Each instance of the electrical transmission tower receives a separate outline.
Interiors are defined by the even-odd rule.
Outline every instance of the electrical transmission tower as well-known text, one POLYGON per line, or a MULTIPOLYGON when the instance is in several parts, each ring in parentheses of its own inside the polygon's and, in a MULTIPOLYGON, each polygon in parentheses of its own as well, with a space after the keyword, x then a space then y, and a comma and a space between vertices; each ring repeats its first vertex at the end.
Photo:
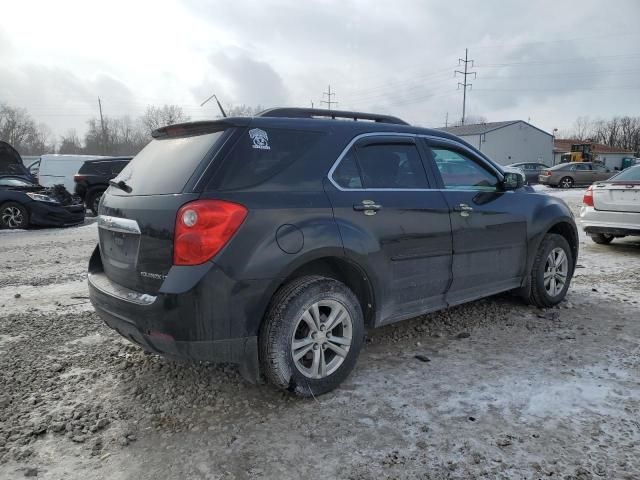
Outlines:
POLYGON ((467 88, 468 86, 471 90, 472 84, 467 82, 467 76, 473 75, 474 80, 477 76, 476 72, 472 72, 468 71, 468 66, 470 62, 473 69, 473 60, 468 60, 468 49, 465 49, 465 59, 459 58, 459 65, 464 64, 464 71, 456 70, 454 72, 454 78, 458 74, 463 75, 463 82, 458 82, 458 90, 462 85, 463 89, 463 106, 461 123, 463 126, 465 122, 466 106, 466 96, 467 88))
POLYGON ((331 87, 329 83, 328 87, 328 91, 327 92, 323 92, 323 99, 325 95, 327 96, 327 100, 322 99, 320 103, 328 104, 327 105, 327 107, 330 111, 331 109, 332 104, 337 106, 338 102, 336 101, 332 101, 332 96, 334 96, 337 94, 331 92, 331 87))

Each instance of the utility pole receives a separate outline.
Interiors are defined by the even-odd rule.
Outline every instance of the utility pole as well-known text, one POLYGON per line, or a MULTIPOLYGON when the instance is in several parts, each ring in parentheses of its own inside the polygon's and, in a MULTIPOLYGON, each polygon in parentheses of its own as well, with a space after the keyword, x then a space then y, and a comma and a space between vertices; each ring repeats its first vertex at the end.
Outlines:
POLYGON ((310 101, 311 106, 312 110, 314 108, 314 104, 313 100, 310 101))
POLYGON ((328 91, 327 92, 323 92, 323 99, 325 94, 327 96, 327 100, 321 100, 321 103, 323 103, 327 104, 327 108, 331 111, 331 105, 333 104, 337 105, 338 101, 332 101, 332 96, 334 96, 337 94, 331 92, 331 87, 329 83, 328 87, 328 91))
POLYGON ((468 60, 468 50, 466 47, 465 52, 465 59, 459 58, 459 65, 464 64, 464 71, 456 70, 454 71, 454 75, 459 74, 463 75, 463 82, 458 82, 458 90, 462 85, 463 89, 463 107, 461 124, 464 125, 465 121, 466 109, 466 95, 467 87, 471 88, 472 84, 467 82, 467 76, 473 75, 475 80, 477 76, 476 72, 472 72, 468 71, 468 64, 471 63, 471 68, 473 68, 473 60, 468 60))
POLYGON ((448 112, 446 112, 445 123, 445 128, 448 127, 448 112))
POLYGON ((102 133, 101 138, 101 153, 104 154, 105 152, 105 131, 103 115, 101 104, 101 100, 99 96, 98 98, 99 112, 100 113, 101 129, 102 133))

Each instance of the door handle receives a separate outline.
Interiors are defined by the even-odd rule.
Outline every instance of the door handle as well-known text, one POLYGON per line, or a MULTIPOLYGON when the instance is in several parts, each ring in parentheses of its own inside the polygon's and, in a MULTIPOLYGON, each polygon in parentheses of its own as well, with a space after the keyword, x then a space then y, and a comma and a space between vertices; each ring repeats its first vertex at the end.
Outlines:
POLYGON ((375 215, 377 211, 379 211, 383 206, 378 204, 371 200, 363 200, 361 204, 354 204, 353 207, 354 211, 363 211, 367 215, 375 215))
POLYGON ((458 207, 454 209, 455 211, 460 212, 460 216, 467 217, 473 210, 473 208, 467 204, 461 203, 458 207))

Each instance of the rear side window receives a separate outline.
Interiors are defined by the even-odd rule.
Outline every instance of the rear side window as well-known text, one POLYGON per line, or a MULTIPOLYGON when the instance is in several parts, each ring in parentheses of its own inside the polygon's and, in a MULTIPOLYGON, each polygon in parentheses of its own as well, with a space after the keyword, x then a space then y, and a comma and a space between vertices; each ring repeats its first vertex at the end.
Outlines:
POLYGON ((362 189, 362 183, 360 174, 352 149, 340 162, 340 163, 333 173, 332 178, 340 187, 347 189, 362 189))
POLYGON ((592 169, 590 164, 577 164, 574 166, 574 170, 579 171, 589 171, 592 169))
POLYGON ((393 144, 375 144, 362 146, 357 148, 357 157, 365 188, 413 189, 414 188, 428 188, 428 184, 425 171, 417 147, 413 144, 393 144))
MULTIPOLYGON (((207 154, 221 137, 224 131, 187 137, 154 139, 127 164, 114 181, 124 180, 131 188, 131 195, 173 194, 182 192, 187 182, 207 154)), ((112 193, 118 195, 124 194, 121 190, 117 190, 112 193)))
POLYGON ((227 156, 215 182, 219 190, 233 190, 246 188, 261 184, 281 173, 296 162, 304 162, 316 146, 323 134, 319 132, 272 128, 265 129, 251 128, 240 137, 233 149, 227 156))

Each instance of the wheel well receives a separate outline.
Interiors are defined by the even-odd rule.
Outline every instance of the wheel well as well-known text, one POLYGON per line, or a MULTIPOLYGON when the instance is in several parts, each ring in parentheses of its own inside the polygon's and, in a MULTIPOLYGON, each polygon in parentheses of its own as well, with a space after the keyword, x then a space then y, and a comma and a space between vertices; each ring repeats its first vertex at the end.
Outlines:
POLYGON ((335 279, 345 284, 355 294, 359 301, 362 309, 365 325, 372 326, 374 322, 374 299, 372 287, 366 275, 360 267, 344 259, 336 257, 326 257, 314 260, 299 267, 288 276, 283 283, 283 285, 296 278, 307 275, 320 275, 335 279))
POLYGON ((578 246, 579 242, 576 231, 569 223, 565 222, 560 222, 551 227, 547 233, 551 233, 558 234, 564 237, 567 241, 571 247, 574 259, 574 266, 577 262, 578 250, 578 246))

